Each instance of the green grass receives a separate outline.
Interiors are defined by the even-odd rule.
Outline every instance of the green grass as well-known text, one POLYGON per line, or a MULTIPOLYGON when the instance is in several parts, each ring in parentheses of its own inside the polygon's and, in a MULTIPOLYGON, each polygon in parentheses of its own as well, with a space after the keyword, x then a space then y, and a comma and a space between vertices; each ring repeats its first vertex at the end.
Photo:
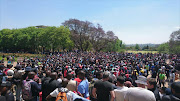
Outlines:
POLYGON ((159 52, 157 51, 137 51, 129 50, 125 52, 130 53, 144 53, 142 54, 147 53, 154 53, 152 54, 157 53, 159 52))
MULTIPOLYGON (((4 61, 7 61, 7 58, 5 56, 4 61)), ((4 57, 0 56, 0 60, 4 59, 2 58, 4 57)), ((17 61, 17 57, 15 57, 15 61, 17 61)))
POLYGON ((5 56, 4 61, 7 61, 7 58, 5 57, 9 56, 13 56, 14 54, 15 58, 15 61, 17 61, 17 58, 20 57, 27 57, 28 58, 33 57, 37 57, 35 56, 42 57, 46 55, 39 54, 35 54, 23 53, 0 53, 0 60, 4 59, 2 57, 4 54, 5 56))

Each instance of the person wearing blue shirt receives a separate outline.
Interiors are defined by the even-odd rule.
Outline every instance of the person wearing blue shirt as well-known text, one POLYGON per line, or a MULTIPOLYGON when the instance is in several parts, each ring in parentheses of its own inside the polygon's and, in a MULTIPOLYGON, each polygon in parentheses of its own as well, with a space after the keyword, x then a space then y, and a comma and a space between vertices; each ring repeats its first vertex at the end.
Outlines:
POLYGON ((78 91, 82 94, 84 98, 88 98, 89 96, 89 90, 88 92, 89 85, 88 81, 85 77, 85 72, 83 71, 79 71, 78 76, 81 80, 82 80, 78 86, 78 91))

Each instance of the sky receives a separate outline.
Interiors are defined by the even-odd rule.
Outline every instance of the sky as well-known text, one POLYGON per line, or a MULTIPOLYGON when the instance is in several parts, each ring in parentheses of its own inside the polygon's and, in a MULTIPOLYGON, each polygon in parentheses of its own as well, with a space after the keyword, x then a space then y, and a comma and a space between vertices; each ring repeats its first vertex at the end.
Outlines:
POLYGON ((78 19, 84 21, 89 21, 95 24, 95 25, 99 23, 107 33, 109 30, 114 32, 116 36, 126 44, 148 44, 146 43, 160 44, 168 41, 171 33, 176 30, 180 29, 180 0, 0 0, 0 30, 6 28, 10 29, 17 28, 23 28, 31 26, 43 25, 50 26, 60 26, 65 21, 71 18, 78 19))

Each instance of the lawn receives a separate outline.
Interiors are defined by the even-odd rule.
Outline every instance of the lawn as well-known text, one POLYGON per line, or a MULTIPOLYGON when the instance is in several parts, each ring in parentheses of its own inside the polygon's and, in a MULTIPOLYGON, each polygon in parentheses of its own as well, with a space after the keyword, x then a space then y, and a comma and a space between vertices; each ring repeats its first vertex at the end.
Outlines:
POLYGON ((3 58, 2 56, 5 55, 4 61, 7 61, 7 58, 5 57, 10 56, 14 56, 15 57, 15 61, 17 61, 17 58, 20 57, 28 57, 26 58, 35 57, 39 57, 46 56, 41 54, 37 54, 23 53, 0 53, 0 60, 4 59, 3 58))
POLYGON ((154 53, 152 54, 157 53, 159 52, 157 51, 137 51, 129 50, 125 52, 130 53, 144 53, 142 54, 147 53, 154 53))

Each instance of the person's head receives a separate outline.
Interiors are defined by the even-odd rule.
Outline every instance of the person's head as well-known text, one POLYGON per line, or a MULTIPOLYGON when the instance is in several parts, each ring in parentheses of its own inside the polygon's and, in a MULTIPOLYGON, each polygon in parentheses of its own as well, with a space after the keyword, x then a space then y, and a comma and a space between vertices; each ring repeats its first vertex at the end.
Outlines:
POLYGON ((122 76, 118 76, 120 77, 117 77, 117 85, 119 86, 123 86, 125 81, 123 77, 122 76))
POLYGON ((103 75, 103 79, 104 81, 108 81, 109 79, 110 73, 108 72, 104 72, 103 75))
POLYGON ((145 88, 146 84, 147 86, 147 81, 146 77, 142 76, 139 76, 137 80, 135 80, 135 83, 137 83, 137 86, 140 87, 145 88))
POLYGON ((29 66, 25 68, 25 72, 31 72, 32 70, 33 69, 29 66))
POLYGON ((28 79, 33 79, 35 75, 35 73, 33 72, 29 72, 28 75, 28 79))
POLYGON ((22 65, 17 65, 15 68, 15 69, 20 70, 22 67, 22 65))
POLYGON ((166 94, 166 87, 161 87, 160 90, 161 94, 166 94))
POLYGON ((0 84, 0 94, 5 95, 6 95, 7 91, 11 89, 12 85, 10 81, 6 81, 0 84))
POLYGON ((114 83, 113 77, 111 76, 110 76, 108 81, 111 83, 114 83))
POLYGON ((129 74, 125 74, 126 78, 129 78, 129 74))
POLYGON ((46 77, 50 77, 51 73, 50 69, 49 71, 48 69, 46 72, 46 77))
POLYGON ((2 70, 6 67, 4 65, 0 65, 0 70, 2 70))
POLYGON ((7 73, 8 76, 13 76, 14 75, 14 71, 12 70, 8 70, 7 73))
POLYGON ((14 66, 10 63, 8 63, 7 66, 7 68, 12 68, 14 66))
POLYGON ((171 90, 172 94, 180 96, 180 82, 173 82, 171 85, 171 90))
POLYGON ((148 89, 152 89, 155 88, 157 83, 155 78, 148 78, 147 81, 147 87, 148 89))
POLYGON ((78 77, 82 80, 84 80, 85 76, 85 72, 81 70, 78 72, 78 77))
POLYGON ((50 76, 52 79, 56 80, 57 78, 58 77, 56 72, 52 72, 50 76))
POLYGON ((125 86, 129 88, 133 86, 131 82, 130 81, 126 81, 124 84, 125 86))
POLYGON ((96 73, 96 78, 101 79, 103 78, 103 73, 104 72, 100 71, 96 73))
POLYGON ((64 87, 64 89, 67 85, 69 81, 67 78, 63 78, 62 81, 62 87, 64 87))
POLYGON ((72 79, 72 74, 70 73, 67 74, 67 79, 70 80, 72 79))

